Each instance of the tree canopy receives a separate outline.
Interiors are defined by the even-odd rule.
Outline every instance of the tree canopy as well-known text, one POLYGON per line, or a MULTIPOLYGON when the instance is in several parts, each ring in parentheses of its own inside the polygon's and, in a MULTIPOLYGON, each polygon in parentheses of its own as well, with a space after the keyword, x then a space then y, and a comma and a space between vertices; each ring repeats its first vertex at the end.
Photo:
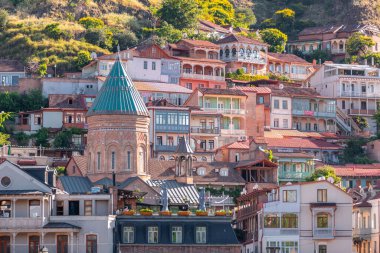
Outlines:
POLYGON ((351 56, 362 56, 366 54, 369 51, 370 47, 374 46, 375 44, 371 37, 366 36, 360 33, 355 33, 350 37, 349 37, 346 43, 346 49, 347 53, 351 56))
POLYGON ((341 179, 340 177, 336 176, 334 168, 326 165, 316 169, 312 175, 309 177, 305 179, 308 181, 316 181, 320 178, 324 176, 326 180, 330 177, 334 179, 334 184, 340 183, 341 179))
POLYGON ((163 0, 162 4, 156 13, 157 17, 159 18, 161 22, 165 21, 171 25, 175 28, 180 30, 185 29, 193 28, 196 26, 199 14, 199 9, 196 0, 163 0))
POLYGON ((295 12, 292 10, 288 8, 284 8, 286 9, 279 10, 275 12, 273 18, 275 22, 277 28, 283 32, 288 33, 289 33, 293 30, 295 19, 295 12))
POLYGON ((263 41, 269 44, 269 51, 272 52, 282 53, 285 49, 285 46, 288 39, 287 35, 280 31, 280 30, 273 28, 266 28, 268 29, 261 30, 260 33, 261 36, 263 41))
POLYGON ((342 158, 343 162, 347 163, 364 164, 368 164, 373 162, 367 156, 365 151, 366 150, 362 147, 365 146, 367 142, 367 140, 363 138, 357 138, 353 139, 350 139, 346 144, 346 146, 343 151, 343 155, 342 158))
MULTIPOLYGON (((200 18, 203 19, 208 20, 217 24, 222 25, 229 25, 233 23, 235 15, 235 11, 233 5, 227 0, 197 0, 200 10, 200 18)), ((240 16, 243 17, 243 15, 240 16)))

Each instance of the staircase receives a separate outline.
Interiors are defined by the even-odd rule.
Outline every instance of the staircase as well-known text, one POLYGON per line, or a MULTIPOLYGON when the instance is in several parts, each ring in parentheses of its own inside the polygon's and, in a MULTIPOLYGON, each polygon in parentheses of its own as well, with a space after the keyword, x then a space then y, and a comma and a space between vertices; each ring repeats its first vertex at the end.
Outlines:
POLYGON ((360 132, 361 132, 361 130, 354 120, 352 118, 339 108, 337 106, 336 111, 336 121, 339 127, 345 132, 350 135, 356 134, 360 132))

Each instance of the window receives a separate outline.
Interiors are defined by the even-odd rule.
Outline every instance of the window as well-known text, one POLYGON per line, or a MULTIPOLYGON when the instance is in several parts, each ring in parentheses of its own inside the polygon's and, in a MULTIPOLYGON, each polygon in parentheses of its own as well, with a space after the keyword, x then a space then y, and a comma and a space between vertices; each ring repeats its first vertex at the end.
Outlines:
POLYGON ((177 125, 177 113, 168 113, 168 124, 175 125, 177 125))
POLYGON ((196 243, 201 244, 205 244, 206 242, 206 227, 202 226, 203 227, 196 227, 196 243))
POLYGON ((317 228, 328 228, 328 214, 318 214, 317 217, 317 228))
POLYGON ((147 70, 148 68, 148 62, 146 61, 144 61, 144 69, 147 70))
POLYGON ((361 91, 362 93, 366 93, 366 85, 365 84, 361 86, 361 91))
POLYGON ((66 235, 57 235, 57 253, 68 253, 68 236, 66 235))
POLYGON ((29 253, 39 253, 40 246, 39 245, 40 237, 38 236, 29 236, 29 253))
POLYGON ((30 217, 41 217, 41 209, 40 200, 30 200, 29 203, 29 213, 30 217))
POLYGON ((346 109, 346 104, 344 100, 342 102, 342 109, 346 109))
POLYGON ((281 244, 281 248, 283 253, 289 253, 298 252, 298 242, 296 241, 283 241, 281 244))
POLYGON ((189 125, 189 117, 188 113, 179 113, 178 117, 179 125, 189 125))
POLYGON ((158 243, 158 227, 148 227, 148 243, 158 243))
POLYGON ((202 140, 200 143, 200 148, 205 151, 206 149, 206 140, 202 140))
POLYGON ((86 238, 86 253, 97 253, 97 235, 87 235, 86 238))
POLYGON ((157 141, 157 145, 162 146, 163 144, 163 137, 162 136, 158 136, 156 137, 157 141))
POLYGON ((221 85, 215 85, 214 88, 217 89, 221 89, 221 85))
POLYGON ((97 152, 97 170, 100 171, 101 169, 101 164, 100 166, 101 162, 101 153, 99 152, 97 152))
POLYGON ((125 243, 129 244, 134 243, 134 227, 130 226, 128 226, 123 228, 123 243, 125 243))
POLYGON ((279 127, 279 119, 274 119, 274 127, 279 127))
POLYGON ((107 64, 101 64, 100 66, 101 70, 107 70, 107 64))
POLYGON ((367 105, 366 101, 361 101, 361 110, 366 110, 367 109, 367 105))
POLYGON ((204 84, 199 83, 198 86, 198 88, 204 88, 204 84))
POLYGON ((69 201, 69 215, 79 215, 79 201, 69 201))
POLYGON ((115 152, 113 150, 111 153, 111 170, 115 170, 116 156, 115 152))
POLYGON ((209 145, 209 150, 213 150, 214 148, 214 140, 210 140, 208 141, 209 145))
POLYGON ((156 70, 156 62, 152 62, 152 70, 156 70))
POLYGON ((288 128, 288 119, 283 119, 283 128, 288 128))
POLYGON ((376 229, 376 214, 373 214, 373 222, 372 220, 373 224, 372 228, 375 229, 376 229))
POLYGON ((76 166, 73 166, 72 169, 72 173, 75 174, 76 172, 76 166))
POLYGON ((267 228, 279 228, 280 226, 280 217, 276 214, 266 214, 264 218, 264 227, 267 228))
POLYGON ((131 170, 131 151, 127 151, 127 170, 131 170))
POLYGON ((57 201, 56 204, 56 215, 59 216, 63 216, 64 214, 64 202, 62 201, 57 201))
POLYGON ((176 227, 172 227, 172 243, 182 243, 182 227, 180 226, 174 226, 176 227))
POLYGON ((167 145, 172 146, 174 146, 174 140, 173 136, 168 136, 167 139, 167 145))
POLYGON ((305 125, 306 131, 310 131, 311 129, 311 123, 306 123, 305 125))
POLYGON ((327 189, 318 189, 317 192, 317 202, 327 202, 327 189))
POLYGON ((0 201, 0 218, 10 218, 12 213, 11 210, 11 201, 9 200, 4 200, 0 201))
POLYGON ((228 176, 228 168, 224 168, 220 169, 220 175, 226 177, 228 176))
POLYGON ((199 167, 197 170, 197 174, 200 176, 204 176, 205 174, 205 168, 203 167, 199 167))
POLYGON ((258 103, 260 104, 264 104, 264 97, 263 96, 259 96, 258 103))
POLYGON ((156 114, 156 124, 163 125, 161 124, 166 124, 166 120, 165 115, 161 114, 156 114))
POLYGON ((327 253, 327 246, 325 245, 319 245, 318 249, 318 253, 327 253))
POLYGON ((283 190, 283 202, 296 202, 297 200, 297 191, 295 190, 283 190))
POLYGON ((186 88, 192 90, 192 83, 186 83, 186 88))
POLYGON ((85 200, 84 203, 84 215, 87 216, 92 216, 92 200, 85 200))
POLYGON ((281 226, 283 228, 298 228, 298 216, 297 214, 289 213, 284 213, 283 215, 282 213, 281 226))
POLYGON ((287 100, 283 100, 282 103, 282 109, 288 109, 288 101, 287 100))
POLYGON ((3 187, 8 187, 11 183, 11 179, 7 176, 3 176, 5 177, 2 177, 0 182, 3 187))
POLYGON ((275 109, 279 109, 279 100, 275 99, 274 102, 274 107, 275 109))

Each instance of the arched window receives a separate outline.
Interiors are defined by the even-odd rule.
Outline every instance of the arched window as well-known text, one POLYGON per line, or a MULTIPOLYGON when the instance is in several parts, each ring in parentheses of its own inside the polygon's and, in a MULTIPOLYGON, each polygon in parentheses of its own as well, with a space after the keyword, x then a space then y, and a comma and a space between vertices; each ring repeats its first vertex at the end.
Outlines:
POLYGON ((243 57, 245 52, 243 48, 242 47, 239 51, 240 58, 241 57, 243 57))
POLYGON ((139 159, 139 172, 141 173, 145 173, 145 151, 143 147, 139 147, 138 157, 139 159))
POLYGON ((199 167, 197 170, 197 174, 200 176, 204 176, 206 172, 206 169, 203 167, 199 167))
POLYGON ((197 161, 197 157, 193 156, 192 159, 192 161, 197 161))
POLYGON ((171 161, 176 159, 174 157, 174 156, 171 156, 167 159, 171 161))
POLYGON ((111 170, 115 170, 116 166, 116 153, 117 152, 113 151, 111 153, 111 170))
POLYGON ((251 53, 252 53, 250 49, 247 49, 246 54, 247 52, 247 57, 250 58, 251 57, 251 53))
POLYGON ((227 177, 228 175, 228 170, 229 172, 228 168, 221 168, 219 172, 220 176, 227 177))
POLYGON ((237 54, 236 48, 233 48, 232 51, 232 57, 236 57, 236 52, 237 54))
POLYGON ((131 171, 133 166, 133 162, 132 161, 133 157, 131 149, 127 149, 126 154, 126 164, 125 166, 126 170, 131 171))
POLYGON ((165 161, 165 157, 164 156, 160 156, 160 158, 158 158, 162 161, 165 161))
POLYGON ((207 158, 204 156, 202 156, 202 161, 207 161, 207 158))
POLYGON ((227 59, 230 55, 230 50, 229 49, 225 49, 225 56, 227 59))
POLYGON ((223 56, 223 50, 221 48, 220 53, 220 58, 224 57, 223 56))

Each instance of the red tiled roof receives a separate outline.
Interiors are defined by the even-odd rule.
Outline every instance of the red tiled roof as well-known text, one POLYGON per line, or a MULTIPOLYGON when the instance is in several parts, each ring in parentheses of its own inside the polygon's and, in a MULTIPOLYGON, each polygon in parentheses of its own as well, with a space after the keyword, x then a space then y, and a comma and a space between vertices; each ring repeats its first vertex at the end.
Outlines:
POLYGON ((201 40, 184 39, 181 40, 183 41, 194 46, 207 47, 220 48, 220 46, 209 41, 201 40))
POLYGON ((240 96, 247 96, 245 93, 240 90, 234 89, 225 89, 207 88, 198 88, 199 92, 200 92, 203 94, 220 95, 240 96))
POLYGON ((249 149, 249 141, 239 141, 223 146, 224 148, 233 149, 249 149))
POLYGON ((255 92, 259 94, 271 94, 271 89, 267 87, 263 87, 247 86, 236 86, 232 89, 237 89, 242 91, 245 92, 255 92))
POLYGON ((218 63, 222 64, 226 64, 225 62, 217 59, 198 58, 183 57, 175 56, 173 58, 183 61, 188 61, 201 62, 218 63))
POLYGON ((215 31, 227 34, 230 32, 229 30, 223 27, 209 21, 205 20, 199 20, 199 22, 198 29, 202 30, 206 30, 211 32, 215 31))
POLYGON ((81 171, 82 175, 86 175, 87 167, 87 157, 85 156, 72 156, 72 158, 76 164, 79 170, 81 171))
POLYGON ((337 176, 354 177, 380 177, 380 165, 378 164, 363 165, 355 164, 357 165, 353 165, 347 164, 349 165, 341 166, 334 166, 335 171, 337 176))
POLYGON ((308 138, 266 138, 267 143, 269 148, 288 148, 309 149, 319 149, 334 150, 338 150, 342 149, 341 147, 335 144, 327 142, 323 140, 312 139, 308 138))
POLYGON ((6 158, 0 157, 0 164, 1 164, 6 161, 6 158))
POLYGON ((267 44, 263 42, 253 39, 248 38, 243 36, 240 36, 235 34, 231 34, 227 36, 217 41, 216 40, 216 44, 224 44, 234 42, 239 42, 243 43, 260 45, 267 46, 267 44))
POLYGON ((289 54, 273 53, 269 52, 268 55, 268 61, 274 60, 277 61, 285 62, 290 63, 297 63, 307 65, 312 65, 312 64, 301 58, 293 54, 289 54))
POLYGON ((95 98, 95 96, 88 96, 72 94, 53 94, 49 95, 49 107, 54 108, 71 108, 84 109, 84 110, 88 109, 86 104, 85 101, 85 97, 91 97, 95 98), (71 104, 70 105, 69 100, 71 100, 71 104))

